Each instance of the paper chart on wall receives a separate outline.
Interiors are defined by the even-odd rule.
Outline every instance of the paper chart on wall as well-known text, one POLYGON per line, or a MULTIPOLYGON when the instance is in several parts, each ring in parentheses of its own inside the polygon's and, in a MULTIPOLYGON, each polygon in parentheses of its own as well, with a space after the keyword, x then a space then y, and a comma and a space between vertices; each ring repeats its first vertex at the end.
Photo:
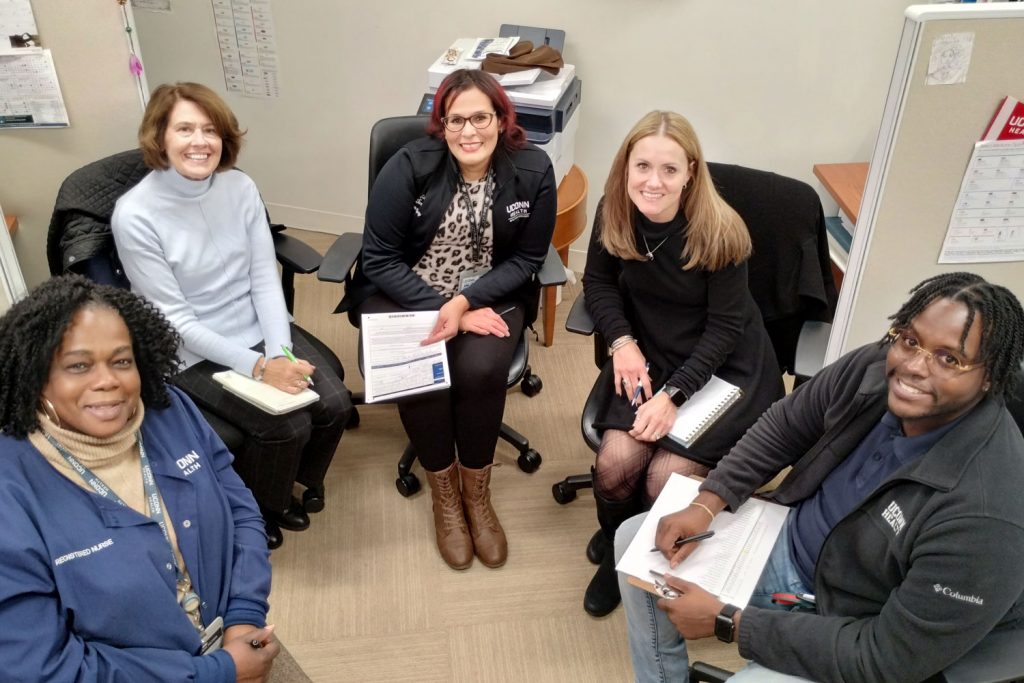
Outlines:
POLYGON ((275 98, 281 96, 278 76, 278 55, 270 0, 212 0, 215 24, 227 91, 250 97, 275 98))
POLYGON ((939 263, 974 263, 1024 261, 1024 139, 976 142, 971 160, 965 173, 941 251, 939 263))
POLYGON ((31 6, 30 0, 0 0, 0 54, 8 53, 12 51, 36 48, 40 46, 38 32, 31 6))
POLYGON ((14 55, 0 53, 0 128, 67 127, 69 122, 50 50, 34 50, 14 55))

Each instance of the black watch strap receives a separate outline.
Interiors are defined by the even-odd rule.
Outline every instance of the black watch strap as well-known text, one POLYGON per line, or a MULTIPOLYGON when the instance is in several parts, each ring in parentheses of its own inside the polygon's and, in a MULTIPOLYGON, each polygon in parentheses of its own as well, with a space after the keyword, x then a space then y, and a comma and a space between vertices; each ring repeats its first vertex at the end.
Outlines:
POLYGON ((733 643, 735 639, 735 625, 734 616, 737 611, 739 611, 739 607, 731 604, 725 604, 722 609, 715 619, 714 634, 720 641, 727 643, 733 643))
POLYGON ((688 397, 685 394, 680 388, 666 384, 663 388, 663 390, 669 397, 672 402, 677 408, 682 406, 688 397))

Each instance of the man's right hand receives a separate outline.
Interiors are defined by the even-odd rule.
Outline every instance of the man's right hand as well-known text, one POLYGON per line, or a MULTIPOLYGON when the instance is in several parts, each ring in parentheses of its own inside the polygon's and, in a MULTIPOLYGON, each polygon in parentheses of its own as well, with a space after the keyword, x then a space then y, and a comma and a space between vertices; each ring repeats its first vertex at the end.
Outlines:
MULTIPOLYGON (((669 561, 670 567, 674 568, 695 550, 699 542, 687 543, 678 548, 674 547, 676 540, 698 534, 707 530, 712 521, 712 515, 702 507, 693 504, 677 512, 664 516, 659 520, 655 537, 655 545, 669 561)), ((694 502, 703 504, 715 515, 725 507, 725 502, 715 494, 700 493, 694 502)))

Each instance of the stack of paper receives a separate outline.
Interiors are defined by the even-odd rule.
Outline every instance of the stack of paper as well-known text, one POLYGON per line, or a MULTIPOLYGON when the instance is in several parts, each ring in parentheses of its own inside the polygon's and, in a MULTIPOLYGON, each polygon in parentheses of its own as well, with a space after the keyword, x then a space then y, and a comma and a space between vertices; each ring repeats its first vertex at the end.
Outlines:
POLYGON ((629 582, 653 592, 651 571, 672 575, 697 584, 727 603, 742 607, 747 605, 789 512, 789 508, 763 500, 750 499, 735 513, 720 512, 710 526, 716 536, 701 542, 695 551, 674 569, 670 570, 667 559, 659 552, 652 552, 658 523, 662 517, 687 507, 698 493, 699 481, 673 473, 616 569, 631 576, 629 582))

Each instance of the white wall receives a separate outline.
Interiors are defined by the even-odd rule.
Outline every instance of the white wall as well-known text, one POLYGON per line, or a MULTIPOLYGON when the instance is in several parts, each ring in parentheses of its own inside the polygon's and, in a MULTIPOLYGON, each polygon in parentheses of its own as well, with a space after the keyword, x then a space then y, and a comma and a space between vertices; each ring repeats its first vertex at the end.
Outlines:
MULTIPOLYGON (((226 95, 250 135, 239 164, 256 179, 276 221, 328 232, 360 230, 365 207, 367 137, 371 124, 380 117, 413 113, 425 88, 425 69, 454 38, 495 35, 501 22, 560 28, 567 32, 566 58, 584 81, 581 125, 576 143, 576 161, 591 179, 590 215, 602 189, 610 158, 632 124, 650 108, 675 109, 690 118, 701 137, 707 158, 772 170, 817 184, 810 169, 814 163, 866 160, 872 148, 899 39, 905 0, 865 0, 853 3, 794 0, 790 2, 718 2, 711 0, 522 0, 514 6, 488 3, 352 2, 307 0, 274 3, 282 98, 265 100, 226 95)), ((151 86, 174 80, 197 80, 225 93, 209 0, 175 0, 172 14, 135 12, 151 86)), ((581 269, 586 242, 575 244, 572 264, 581 269)))
POLYGON ((134 80, 128 69, 128 54, 120 8, 114 0, 32 0, 37 26, 45 47, 52 49, 56 70, 71 123, 68 129, 0 130, 0 201, 7 213, 18 216, 20 226, 14 244, 25 280, 30 287, 49 277, 45 253, 46 233, 59 184, 72 170, 102 157, 135 146, 137 125, 141 115, 141 106, 134 80))

